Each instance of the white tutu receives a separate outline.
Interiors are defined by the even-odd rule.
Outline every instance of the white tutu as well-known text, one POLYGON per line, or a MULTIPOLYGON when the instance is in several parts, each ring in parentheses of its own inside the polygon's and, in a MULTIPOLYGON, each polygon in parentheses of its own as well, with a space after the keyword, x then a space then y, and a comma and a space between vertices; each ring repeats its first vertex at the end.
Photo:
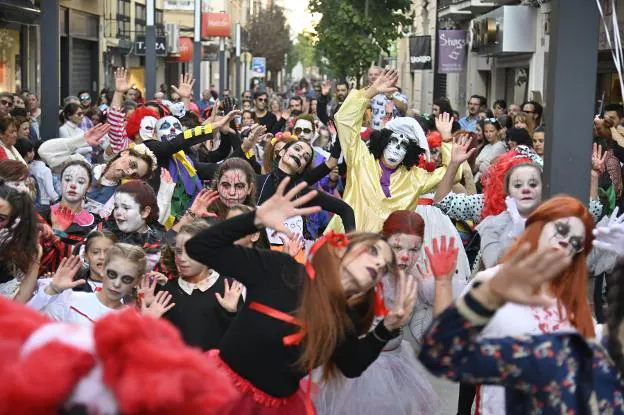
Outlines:
MULTIPOLYGON (((455 240, 455 247, 459 247, 456 272, 453 278, 453 298, 457 298, 469 282, 471 274, 470 265, 459 234, 452 222, 439 208, 431 205, 417 205, 416 212, 424 219, 425 227, 423 245, 432 249, 432 242, 434 238, 440 240, 441 235, 446 237, 447 242, 454 236, 455 240)), ((419 342, 432 320, 432 312, 435 289, 435 284, 433 278, 418 278, 418 296, 413 316, 409 325, 411 331, 415 339, 419 342)), ((422 266, 426 256, 423 248, 418 263, 422 266)))
POLYGON ((426 372, 416 361, 414 350, 407 341, 403 341, 396 349, 382 352, 379 357, 375 360, 359 378, 349 379, 342 377, 338 379, 319 385, 320 391, 313 399, 318 415, 377 415, 381 414, 394 415, 432 415, 438 413, 440 404, 439 398, 426 377, 426 372))

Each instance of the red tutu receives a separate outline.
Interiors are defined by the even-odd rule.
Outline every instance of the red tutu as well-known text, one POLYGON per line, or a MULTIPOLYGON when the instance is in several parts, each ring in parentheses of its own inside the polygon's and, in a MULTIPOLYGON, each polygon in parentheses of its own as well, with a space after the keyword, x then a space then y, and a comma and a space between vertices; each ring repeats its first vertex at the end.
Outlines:
POLYGON ((218 368, 231 380, 233 387, 240 393, 230 411, 225 414, 230 415, 304 415, 310 410, 306 405, 306 393, 301 387, 292 396, 285 398, 280 398, 274 397, 257 388, 230 368, 220 357, 218 350, 211 350, 206 353, 210 360, 213 360, 218 368))

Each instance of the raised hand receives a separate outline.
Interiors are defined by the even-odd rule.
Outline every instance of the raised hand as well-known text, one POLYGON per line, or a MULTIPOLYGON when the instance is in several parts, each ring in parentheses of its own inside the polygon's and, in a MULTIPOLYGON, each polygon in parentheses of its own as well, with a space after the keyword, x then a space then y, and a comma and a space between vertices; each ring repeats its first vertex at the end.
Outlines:
POLYGON ((536 306, 547 306, 552 305, 552 300, 542 293, 540 288, 544 283, 556 278, 572 262, 566 251, 555 248, 538 250, 528 256, 531 247, 527 244, 523 244, 509 261, 507 261, 491 279, 485 282, 492 299, 497 301, 501 304, 507 302, 536 306))
POLYGON ((114 74, 115 80, 115 91, 125 94, 132 86, 128 83, 127 69, 122 67, 117 69, 114 74))
POLYGON ((193 215, 203 218, 208 217, 215 217, 217 216, 214 212, 209 212, 208 209, 219 197, 218 191, 205 189, 202 189, 196 197, 189 209, 193 215))
POLYGON ((429 260, 425 258, 423 262, 423 263, 422 267, 421 264, 417 263, 416 266, 418 272, 422 278, 423 279, 435 278, 432 271, 431 272, 431 267, 429 263, 429 260))
POLYGON ((74 280, 76 274, 81 267, 82 266, 80 257, 76 256, 70 256, 62 259, 57 269, 52 278, 51 282, 45 290, 50 295, 58 294, 67 289, 72 289, 77 286, 84 284, 86 282, 84 279, 74 280))
POLYGON ((288 237, 280 234, 279 237, 283 242, 283 246, 282 251, 287 254, 294 258, 297 257, 304 247, 304 241, 303 235, 297 233, 293 233, 292 236, 288 237))
POLYGON ((105 135, 109 132, 110 128, 110 124, 104 123, 96 126, 90 129, 84 133, 84 138, 88 145, 94 147, 100 145, 104 140, 105 135))
POLYGON ((470 149, 470 145, 472 140, 469 135, 461 135, 461 136, 454 138, 451 153, 451 162, 458 165, 468 160, 476 150, 476 148, 470 149))
POLYGON ((212 123, 213 130, 220 130, 225 133, 234 133, 234 130, 230 127, 230 123, 236 116, 240 116, 242 114, 240 110, 232 110, 226 116, 216 118, 212 123))
POLYGON ((145 274, 141 279, 137 291, 138 297, 141 301, 141 307, 149 307, 153 302, 155 298, 155 290, 157 283, 157 278, 153 278, 150 274, 145 274))
POLYGON ((401 270, 399 273, 398 284, 394 296, 392 308, 386 316, 383 321, 384 326, 390 331, 392 331, 404 327, 409 321, 415 304, 417 293, 417 283, 414 277, 407 275, 401 270))
POLYGON ((605 163, 607 155, 606 151, 603 153, 601 145, 595 143, 593 144, 592 159, 592 171, 600 175, 605 172, 605 163))
POLYGON ((593 234, 595 238, 593 242, 594 247, 612 252, 621 256, 624 246, 624 214, 618 216, 619 208, 616 206, 609 218, 608 223, 604 226, 598 227, 593 230, 593 234))
POLYGON ((324 96, 328 96, 330 92, 332 85, 332 81, 330 80, 325 80, 321 85, 321 95, 324 96))
POLYGON ((449 141, 452 137, 452 129, 454 118, 449 114, 445 112, 445 113, 440 114, 435 118, 435 122, 436 128, 440 133, 444 141, 449 141))
POLYGON ((187 99, 191 97, 192 91, 193 86, 196 81, 191 73, 187 73, 185 74, 181 74, 179 78, 179 83, 178 87, 171 85, 172 90, 178 93, 181 99, 187 99))
POLYGON ((446 241, 446 236, 442 235, 440 239, 440 244, 438 247, 438 240, 434 238, 433 241, 433 252, 427 247, 425 247, 425 253, 431 266, 431 270, 435 278, 441 280, 451 280, 455 272, 457 263, 458 249, 454 247, 455 238, 452 236, 447 246, 446 241))
POLYGON ((161 176, 160 174, 161 183, 169 184, 173 184, 173 180, 168 170, 164 168, 161 168, 161 176))
POLYGON ((289 107, 281 112, 281 117, 282 119, 287 120, 290 118, 291 114, 291 110, 289 107))
POLYGON ((231 287, 229 284, 227 279, 224 279, 224 292, 223 296, 219 293, 215 293, 216 298, 220 305, 226 310, 231 313, 236 312, 239 299, 242 293, 243 285, 239 282, 235 280, 233 281, 231 287))
POLYGON ((141 305, 141 314, 146 316, 150 316, 157 319, 161 317, 175 306, 175 303, 171 303, 172 298, 171 294, 166 291, 161 291, 156 294, 153 302, 148 306, 144 301, 141 305))
POLYGON ((287 186, 290 181, 290 177, 286 177, 279 185, 273 196, 266 201, 256 210, 255 221, 255 226, 268 227, 292 237, 293 233, 284 224, 285 220, 294 216, 306 216, 318 212, 322 209, 316 205, 316 207, 300 208, 314 198, 319 193, 315 190, 311 191, 300 197, 295 199, 296 195, 302 191, 308 184, 304 182, 300 183, 284 194, 287 186))
POLYGON ((398 82, 399 76, 398 72, 393 69, 384 69, 371 87, 367 91, 367 95, 373 95, 369 97, 371 98, 378 94, 388 94, 396 92, 397 89, 396 84, 398 82))

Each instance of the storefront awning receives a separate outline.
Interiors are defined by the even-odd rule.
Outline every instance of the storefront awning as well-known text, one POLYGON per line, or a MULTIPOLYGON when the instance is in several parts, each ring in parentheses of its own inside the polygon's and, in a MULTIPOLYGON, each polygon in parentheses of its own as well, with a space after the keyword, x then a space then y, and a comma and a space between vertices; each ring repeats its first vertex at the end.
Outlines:
POLYGON ((0 0, 0 21, 4 21, 13 23, 18 22, 26 24, 35 24, 40 14, 40 9, 34 5, 30 0, 0 0))

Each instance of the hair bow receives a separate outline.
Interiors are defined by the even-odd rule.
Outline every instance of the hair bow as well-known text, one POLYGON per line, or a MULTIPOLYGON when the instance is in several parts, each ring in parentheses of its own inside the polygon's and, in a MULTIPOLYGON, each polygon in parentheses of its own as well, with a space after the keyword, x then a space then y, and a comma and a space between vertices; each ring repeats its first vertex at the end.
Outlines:
POLYGON ((531 161, 542 169, 543 169, 543 159, 536 153, 528 147, 523 145, 519 145, 513 150, 517 153, 522 156, 524 156, 530 159, 531 161))
POLYGON ((311 280, 315 280, 316 273, 311 263, 312 258, 315 253, 323 246, 327 243, 337 248, 346 248, 349 243, 348 236, 345 234, 338 234, 331 231, 324 235, 315 242, 310 249, 306 262, 305 266, 308 276, 311 280))

